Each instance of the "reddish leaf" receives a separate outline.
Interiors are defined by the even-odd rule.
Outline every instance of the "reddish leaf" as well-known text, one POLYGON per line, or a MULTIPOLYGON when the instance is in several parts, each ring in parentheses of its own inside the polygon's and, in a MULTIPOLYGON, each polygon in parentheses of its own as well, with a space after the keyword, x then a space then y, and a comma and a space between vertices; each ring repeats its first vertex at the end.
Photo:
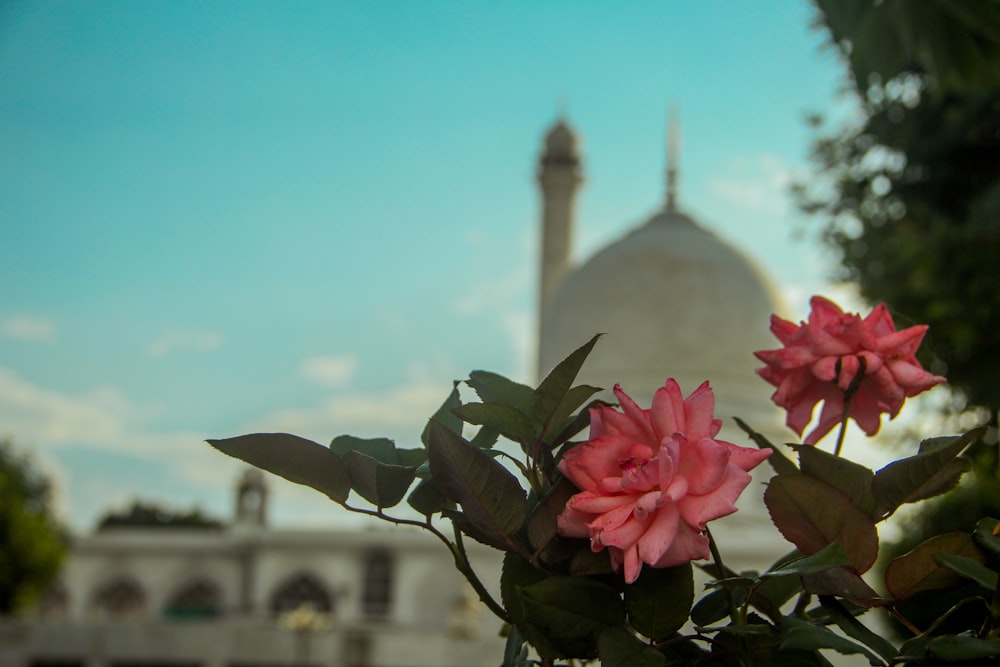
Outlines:
POLYGON ((859 574, 867 571, 876 560, 878 549, 878 539, 876 529, 870 518, 862 511, 853 505, 846 495, 820 480, 800 474, 790 475, 778 475, 771 480, 764 495, 764 499, 775 525, 783 535, 806 555, 812 555, 833 542, 841 544, 859 574))
POLYGON ((906 554, 891 561, 886 569, 885 576, 886 589, 897 599, 905 599, 917 593, 928 590, 938 590, 953 587, 963 582, 963 578, 951 569, 940 565, 935 561, 934 556, 938 554, 953 554, 972 558, 981 563, 985 562, 984 556, 976 546, 970 533, 955 532, 936 536, 924 542, 906 554))
POLYGON ((434 481, 450 499, 461 504, 464 517, 477 531, 472 536, 483 541, 484 536, 489 539, 486 543, 508 550, 518 550, 517 538, 528 511, 525 493, 514 476, 485 452, 473 446, 452 430, 436 420, 431 420, 428 430, 428 447, 430 468, 434 481))

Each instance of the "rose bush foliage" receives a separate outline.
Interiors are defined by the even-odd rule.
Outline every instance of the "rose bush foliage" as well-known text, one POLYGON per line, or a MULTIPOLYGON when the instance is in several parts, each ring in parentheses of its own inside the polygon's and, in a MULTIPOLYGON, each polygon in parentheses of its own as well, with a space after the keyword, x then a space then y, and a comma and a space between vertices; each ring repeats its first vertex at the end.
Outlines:
POLYGON ((736 418, 754 449, 719 440, 713 393, 707 381, 685 398, 673 379, 657 390, 650 409, 640 407, 619 387, 613 388, 618 407, 593 398, 600 388, 573 384, 598 336, 571 354, 534 389, 486 371, 474 371, 464 383, 479 400, 463 401, 458 382, 421 435, 419 447, 399 448, 391 440, 337 436, 328 447, 288 434, 262 433, 208 441, 220 451, 319 491, 349 511, 427 530, 443 543, 484 604, 504 622, 507 641, 502 667, 550 666, 599 659, 605 666, 724 665, 826 665, 829 652, 859 655, 873 665, 934 665, 1000 658, 1000 519, 984 517, 973 533, 941 534, 889 563, 878 582, 868 573, 879 553, 877 525, 905 505, 951 491, 970 466, 962 455, 986 430, 924 440, 910 454, 875 471, 838 455, 848 419, 854 419, 869 436, 878 431, 881 414, 897 415, 904 400, 944 380, 925 371, 914 356, 927 327, 896 330, 885 305, 863 318, 817 296, 808 320, 798 325, 773 317, 772 330, 784 347, 756 353, 766 365, 759 374, 776 388, 773 400, 788 411, 787 425, 801 436, 819 402, 825 403, 817 423, 803 443, 779 447, 736 418), (775 529, 791 544, 789 554, 760 570, 736 572, 728 569, 707 525, 735 511, 735 499, 748 487, 749 471, 766 459, 775 472, 763 495, 775 529), (917 627, 902 615, 900 604, 963 584, 972 594, 929 627, 917 627), (470 564, 464 545, 466 536, 505 552, 497 600, 470 564), (911 633, 900 643, 889 642, 864 623, 870 614, 890 614, 911 633), (711 578, 699 600, 695 601, 693 561, 711 578), (833 454, 815 445, 839 423, 840 431, 833 454), (388 513, 405 500, 411 511, 388 513), (589 437, 576 438, 590 424, 589 437))

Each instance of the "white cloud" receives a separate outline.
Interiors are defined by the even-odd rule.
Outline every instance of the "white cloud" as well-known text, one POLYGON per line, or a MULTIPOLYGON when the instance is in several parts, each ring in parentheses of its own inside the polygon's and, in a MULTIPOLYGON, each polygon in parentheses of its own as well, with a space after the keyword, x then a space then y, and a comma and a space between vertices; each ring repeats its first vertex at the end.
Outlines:
POLYGON ((5 337, 13 339, 34 342, 48 342, 54 340, 56 336, 56 329, 53 323, 46 319, 24 315, 18 315, 7 318, 0 323, 0 331, 5 337))
POLYGON ((154 358, 163 358, 175 352, 182 351, 190 351, 201 352, 210 351, 221 347, 225 339, 221 332, 213 331, 201 332, 186 330, 173 330, 164 333, 153 341, 148 348, 149 355, 154 358))
MULTIPOLYGON (((146 421, 154 412, 131 401, 115 387, 99 387, 76 395, 37 386, 9 369, 0 367, 0 437, 9 436, 19 447, 31 451, 43 469, 56 482, 57 508, 75 530, 88 530, 102 511, 136 496, 162 499, 174 507, 207 506, 224 518, 230 515, 232 489, 245 463, 219 453, 203 442, 208 437, 225 437, 258 431, 289 431, 324 442, 336 434, 351 433, 364 437, 387 436, 408 447, 419 446, 419 436, 428 417, 435 411, 450 390, 449 380, 432 379, 425 368, 413 365, 400 385, 381 391, 335 393, 315 407, 283 410, 223 433, 203 433, 181 430, 155 430, 146 421), (98 479, 84 478, 59 458, 73 448, 122 454, 122 472, 98 479), (152 486, 139 487, 127 474, 136 460, 148 462, 162 471, 161 480, 152 486), (173 495, 178 484, 190 490, 184 497, 173 495)), ((358 523, 315 491, 269 477, 273 489, 271 515, 281 523, 299 525, 349 525, 358 523)))
POLYGON ((112 443, 121 441, 122 432, 121 425, 128 407, 122 401, 116 406, 112 406, 114 390, 107 388, 99 389, 83 395, 73 396, 35 386, 8 369, 0 368, 0 428, 20 442, 53 445, 59 446, 82 441, 97 443, 112 443))
POLYGON ((304 359, 299 368, 305 377, 319 385, 328 388, 339 388, 349 384, 354 377, 358 364, 357 358, 353 356, 321 356, 304 359))
POLYGON ((434 381, 425 377, 415 377, 393 387, 378 391, 336 393, 324 398, 317 406, 302 408, 290 408, 276 411, 248 425, 246 432, 290 432, 321 442, 328 442, 335 435, 350 434, 362 437, 391 437, 402 446, 415 446, 427 420, 445 399, 450 389, 450 381, 434 381))
POLYGON ((721 175, 710 178, 708 182, 708 188, 711 194, 742 209, 775 215, 784 215, 789 209, 788 186, 794 174, 793 169, 778 156, 770 154, 762 154, 750 157, 738 156, 731 159, 721 175))

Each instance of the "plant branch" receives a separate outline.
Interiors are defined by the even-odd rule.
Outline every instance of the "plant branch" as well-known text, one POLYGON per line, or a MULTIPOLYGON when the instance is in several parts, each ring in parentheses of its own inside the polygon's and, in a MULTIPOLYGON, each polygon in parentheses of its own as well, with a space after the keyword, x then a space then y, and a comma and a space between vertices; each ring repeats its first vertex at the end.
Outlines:
MULTIPOLYGON (((709 541, 710 550, 714 561, 723 579, 728 571, 724 564, 716 543, 709 529, 706 526, 705 533, 709 541)), ((742 625, 742 619, 731 592, 724 582, 719 582, 725 594, 731 620, 734 625, 742 625)))
POLYGON ((455 542, 451 547, 455 560, 456 566, 462 573, 479 596, 480 600, 499 618, 504 622, 511 623, 506 611, 500 604, 495 601, 476 574, 468 560, 465 550, 461 531, 452 521, 455 542))
POLYGON ((498 617, 505 622, 510 622, 505 609, 492 598, 472 568, 467 558, 459 529, 452 523, 456 539, 454 544, 431 523, 429 517, 425 522, 390 516, 379 510, 369 510, 342 503, 343 507, 350 511, 379 518, 398 525, 409 525, 418 527, 429 531, 445 544, 452 554, 457 569, 462 573, 479 596, 480 600, 498 617))

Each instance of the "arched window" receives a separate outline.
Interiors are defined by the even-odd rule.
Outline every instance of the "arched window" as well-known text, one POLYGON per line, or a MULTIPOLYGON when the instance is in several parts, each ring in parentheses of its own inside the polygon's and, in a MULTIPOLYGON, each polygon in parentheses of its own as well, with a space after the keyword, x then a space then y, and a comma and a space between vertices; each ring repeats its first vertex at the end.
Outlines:
POLYGON ((362 605, 363 613, 367 616, 373 618, 383 618, 389 615, 391 609, 394 578, 394 560, 392 554, 385 550, 377 550, 368 553, 366 557, 362 605))
POLYGON ((212 582, 203 578, 190 581, 175 591, 168 601, 164 609, 164 615, 170 618, 179 619, 201 619, 218 617, 222 612, 222 603, 220 589, 212 582))
POLYGON ((333 613, 333 601, 325 586, 315 577, 306 573, 297 573, 291 577, 275 591, 271 598, 270 608, 273 614, 287 613, 303 607, 308 607, 318 613, 333 613))
POLYGON ((91 598, 91 609, 98 612, 114 618, 120 618, 140 615, 145 609, 147 596, 139 584, 131 579, 120 577, 106 582, 96 589, 91 598))
POLYGON ((37 614, 43 618, 60 618, 65 617, 68 612, 69 604, 69 596, 65 586, 61 581, 55 581, 45 588, 38 600, 36 606, 37 614))

